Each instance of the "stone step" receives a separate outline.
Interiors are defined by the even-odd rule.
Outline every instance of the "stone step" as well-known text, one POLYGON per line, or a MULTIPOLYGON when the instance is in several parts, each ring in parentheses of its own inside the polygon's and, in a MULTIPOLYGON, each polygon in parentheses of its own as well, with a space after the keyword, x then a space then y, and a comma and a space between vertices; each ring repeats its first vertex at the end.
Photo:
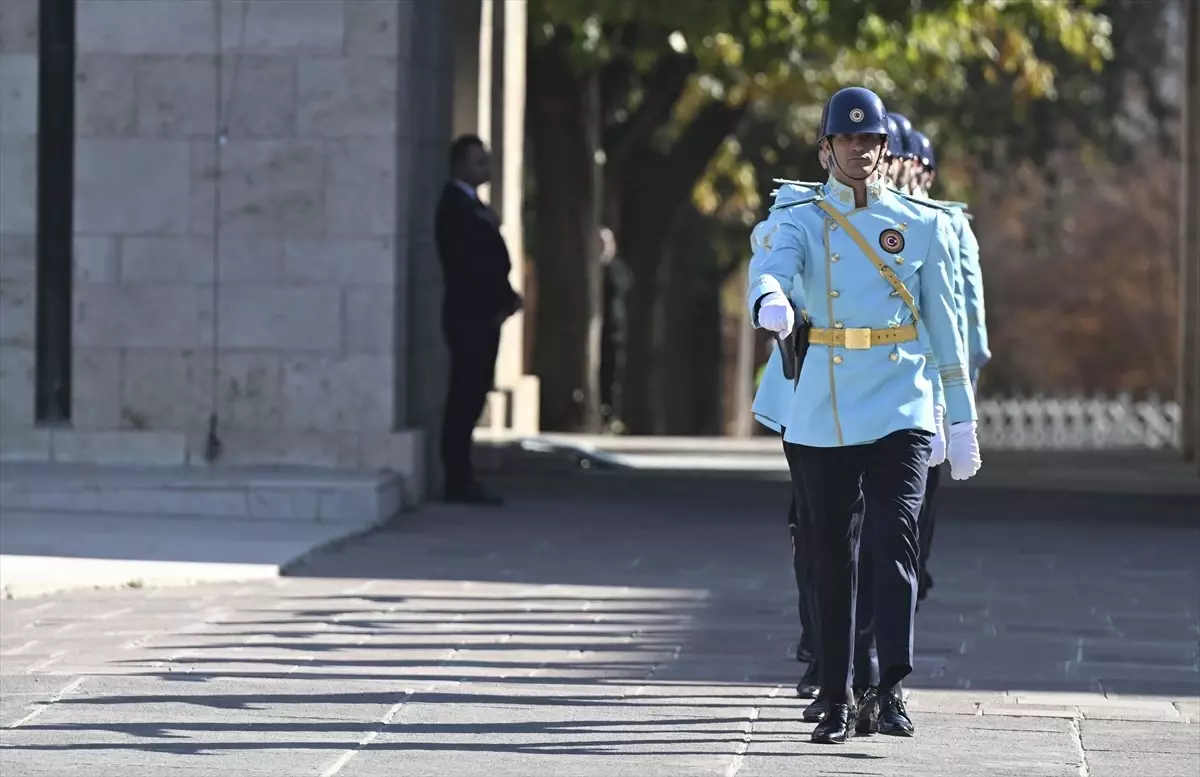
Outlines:
POLYGON ((131 467, 11 462, 0 465, 0 511, 38 511, 108 515, 207 518, 246 520, 288 521, 366 527, 391 519, 403 506, 403 479, 396 474, 287 467, 256 468, 212 467, 131 467))

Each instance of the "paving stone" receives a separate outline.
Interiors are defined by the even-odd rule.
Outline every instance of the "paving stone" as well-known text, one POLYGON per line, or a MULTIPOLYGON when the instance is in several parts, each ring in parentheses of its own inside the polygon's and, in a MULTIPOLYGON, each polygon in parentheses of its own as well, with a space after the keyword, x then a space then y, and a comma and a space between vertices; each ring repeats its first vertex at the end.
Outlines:
POLYGON ((1194 752, 1187 754, 1148 753, 1138 751, 1126 752, 1089 752, 1087 757, 1089 777, 1127 777, 1131 775, 1154 775, 1154 777, 1194 777, 1200 767, 1200 757, 1194 752))
POLYGON ((1200 761, 1200 727, 1184 723, 1167 725, 1154 722, 1085 720, 1080 723, 1080 735, 1086 751, 1094 751, 1193 754, 1200 761))
POLYGON ((1164 701, 1155 706, 1082 706, 1078 708, 1082 717, 1089 720, 1186 722, 1185 718, 1178 708, 1168 702, 1164 701))

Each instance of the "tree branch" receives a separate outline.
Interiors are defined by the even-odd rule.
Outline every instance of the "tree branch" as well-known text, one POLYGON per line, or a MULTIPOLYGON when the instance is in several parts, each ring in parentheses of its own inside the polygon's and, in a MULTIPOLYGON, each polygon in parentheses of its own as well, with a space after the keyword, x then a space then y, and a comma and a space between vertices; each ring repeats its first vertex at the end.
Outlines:
POLYGON ((644 95, 641 103, 629 119, 608 129, 604 139, 604 147, 611 164, 618 164, 628 156, 630 149, 645 144, 651 135, 669 120, 675 105, 697 66, 697 60, 689 54, 683 55, 672 53, 660 55, 652 69, 642 80, 644 95))
POLYGON ((663 159, 663 183, 667 190, 663 195, 675 198, 684 197, 701 177, 723 142, 736 131, 747 109, 747 104, 732 106, 722 102, 712 102, 699 112, 663 159))

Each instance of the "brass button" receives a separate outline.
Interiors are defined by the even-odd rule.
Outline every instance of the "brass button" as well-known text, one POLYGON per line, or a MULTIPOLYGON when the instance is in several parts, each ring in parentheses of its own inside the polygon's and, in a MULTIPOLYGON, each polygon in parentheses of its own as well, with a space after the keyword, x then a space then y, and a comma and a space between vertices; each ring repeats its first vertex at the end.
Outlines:
POLYGON ((908 226, 906 222, 902 222, 898 224, 898 229, 902 231, 906 231, 908 228, 908 226))
POLYGON ((897 256, 895 260, 897 264, 904 264, 905 261, 903 257, 899 256, 897 256))
POLYGON ((835 322, 834 327, 836 329, 843 329, 844 327, 844 323, 842 322, 835 322))
POLYGON ((843 362, 843 357, 840 355, 836 355, 833 359, 834 364, 842 364, 843 362))
POLYGON ((831 222, 829 224, 829 230, 832 231, 836 231, 837 227, 837 223, 831 222))
POLYGON ((838 298, 840 295, 838 291, 834 290, 829 293, 830 298, 838 298))
POLYGON ((890 292, 889 296, 895 297, 899 296, 899 293, 897 291, 893 291, 891 292, 890 292))
POLYGON ((897 354, 893 352, 889 355, 889 359, 894 362, 899 360, 898 359, 898 354, 897 354))
POLYGON ((835 253, 831 255, 830 259, 832 262, 836 262, 840 261, 840 255, 836 253, 835 253))

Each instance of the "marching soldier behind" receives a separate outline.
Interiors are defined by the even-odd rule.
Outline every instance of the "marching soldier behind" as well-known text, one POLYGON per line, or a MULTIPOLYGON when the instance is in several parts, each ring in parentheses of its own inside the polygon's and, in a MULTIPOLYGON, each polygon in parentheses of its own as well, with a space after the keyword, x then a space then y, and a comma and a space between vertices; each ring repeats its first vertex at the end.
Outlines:
MULTIPOLYGON (((984 289, 978 241, 970 225, 966 205, 961 203, 942 203, 956 207, 961 214, 955 225, 961 248, 962 298, 966 321, 967 338, 966 342, 972 383, 977 385, 979 373, 991 358, 988 340, 984 299, 984 289)), ((937 179, 937 163, 932 144, 925 135, 916 132, 920 168, 915 178, 921 194, 927 197, 937 179)))
POLYGON ((880 733, 911 736, 914 729, 904 707, 899 683, 912 671, 912 630, 918 555, 916 525, 934 433, 933 386, 924 373, 926 358, 917 325, 923 322, 940 370, 950 428, 949 456, 955 477, 971 477, 980 467, 973 397, 967 380, 965 348, 957 327, 950 252, 952 237, 946 210, 902 198, 881 184, 878 173, 888 129, 882 100, 870 90, 850 87, 831 96, 822 118, 821 147, 832 175, 821 191, 786 208, 785 216, 757 235, 764 249, 750 262, 749 283, 753 324, 782 335, 794 330, 796 302, 811 327, 808 340, 813 346, 799 372, 796 392, 781 424, 797 499, 806 501, 812 530, 823 692, 828 712, 812 734, 815 742, 843 743, 857 717, 877 718, 880 733), (881 674, 877 696, 867 691, 856 699, 851 686, 859 535, 868 499, 871 505, 876 636, 881 674))
MULTIPOLYGON (((819 691, 819 683, 812 580, 812 566, 806 557, 810 543, 806 535, 806 518, 803 500, 797 501, 798 490, 794 489, 788 512, 788 522, 794 573, 799 599, 798 609, 802 632, 801 638, 796 650, 796 659, 809 665, 796 687, 797 695, 802 698, 814 698, 819 691)), ((773 348, 765 368, 751 408, 752 413, 761 424, 781 435, 786 431, 778 419, 782 418, 790 405, 794 391, 794 383, 785 376, 780 348, 773 348)), ((776 200, 768 219, 760 223, 752 233, 751 244, 753 253, 757 254, 764 249, 759 238, 772 227, 772 217, 778 218, 782 208, 802 197, 808 196, 810 185, 785 181, 776 195, 776 200)))
MULTIPOLYGON (((971 227, 965 203, 937 202, 952 209, 951 222, 958 247, 955 264, 955 294, 958 307, 959 323, 967 349, 969 370, 973 387, 977 382, 978 369, 991 356, 987 352, 987 335, 985 327, 978 242, 971 227)), ((941 470, 934 465, 929 472, 925 497, 919 518, 920 564, 918 600, 924 600, 933 586, 933 578, 927 568, 936 527, 936 494, 940 484, 941 470)), ((931 141, 922 132, 913 131, 912 144, 917 157, 918 170, 914 178, 914 192, 926 198, 936 178, 936 158, 931 141)))

